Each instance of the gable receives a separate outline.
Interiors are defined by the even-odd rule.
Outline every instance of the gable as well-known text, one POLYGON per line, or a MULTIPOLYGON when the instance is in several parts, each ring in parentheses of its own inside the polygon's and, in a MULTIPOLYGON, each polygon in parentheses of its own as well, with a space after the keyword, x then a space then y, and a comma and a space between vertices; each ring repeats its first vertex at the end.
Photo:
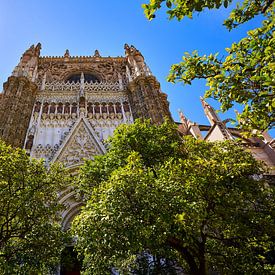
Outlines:
POLYGON ((94 156, 104 154, 106 151, 103 144, 99 139, 94 130, 90 124, 86 119, 82 117, 76 122, 74 126, 53 159, 52 162, 57 162, 55 161, 61 162, 67 167, 77 166, 83 164, 85 159, 93 159, 94 156))

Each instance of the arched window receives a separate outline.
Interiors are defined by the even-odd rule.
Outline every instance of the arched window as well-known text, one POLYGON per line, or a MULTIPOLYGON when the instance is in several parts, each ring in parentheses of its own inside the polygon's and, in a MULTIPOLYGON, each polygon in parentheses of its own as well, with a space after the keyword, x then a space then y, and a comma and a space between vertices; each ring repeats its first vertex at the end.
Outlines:
POLYGON ((124 101, 126 102, 123 102, 123 107, 125 112, 130 112, 130 110, 128 102, 124 101))
POLYGON ((65 114, 69 114, 70 112, 70 103, 66 102, 65 104, 64 111, 65 114))
POLYGON ((109 113, 114 113, 114 107, 113 103, 109 103, 108 110, 109 108, 109 113))
POLYGON ((51 103, 50 108, 50 113, 55 113, 56 105, 55 103, 51 103))
POLYGON ((102 103, 102 113, 107 113, 107 108, 106 103, 102 103))
POLYGON ((77 103, 73 103, 72 106, 71 113, 77 113, 77 103))
POLYGON ((88 113, 93 113, 93 104, 89 102, 88 104, 87 111, 88 109, 88 113))
POLYGON ((48 113, 49 104, 47 102, 43 104, 43 113, 48 113))
POLYGON ((63 108, 63 104, 62 103, 58 103, 57 109, 57 113, 60 114, 62 114, 63 108))
POLYGON ((122 113, 121 104, 118 102, 116 102, 115 105, 116 109, 116 113, 122 113))
POLYGON ((34 112, 39 112, 41 107, 41 103, 40 102, 36 102, 35 108, 34 112))
MULTIPOLYGON (((84 81, 86 82, 93 83, 100 82, 99 78, 96 76, 92 74, 88 73, 84 73, 84 81)), ((81 77, 81 73, 75 73, 77 74, 73 74, 67 78, 66 82, 71 82, 69 83, 76 82, 74 83, 80 82, 81 77)))

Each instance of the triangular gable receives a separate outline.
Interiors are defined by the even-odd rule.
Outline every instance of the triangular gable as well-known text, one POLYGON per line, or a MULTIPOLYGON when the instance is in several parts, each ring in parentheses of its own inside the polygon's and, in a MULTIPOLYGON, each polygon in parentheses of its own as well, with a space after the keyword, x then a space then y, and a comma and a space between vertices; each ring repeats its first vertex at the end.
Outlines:
POLYGON ((94 156, 104 154, 106 151, 102 143, 99 139, 94 130, 90 124, 85 118, 81 117, 75 124, 66 138, 63 143, 63 144, 57 152, 52 161, 53 162, 62 162, 66 167, 70 167, 82 164, 84 161, 84 159, 92 159, 94 156))
POLYGON ((229 131, 225 126, 225 125, 219 122, 215 122, 211 127, 208 133, 207 134, 204 138, 204 140, 209 141, 219 141, 228 140, 232 140, 234 139, 232 135, 229 131))

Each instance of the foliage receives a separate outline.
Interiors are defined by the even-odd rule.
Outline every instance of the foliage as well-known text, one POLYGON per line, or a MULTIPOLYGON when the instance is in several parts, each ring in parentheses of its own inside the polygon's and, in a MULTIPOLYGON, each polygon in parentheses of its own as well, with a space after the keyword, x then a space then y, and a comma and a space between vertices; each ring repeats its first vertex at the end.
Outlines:
MULTIPOLYGON (((207 80, 207 85, 211 88, 205 93, 205 97, 212 97, 220 102, 222 111, 226 111, 232 107, 236 103, 242 104, 243 108, 242 113, 237 115, 238 126, 246 130, 257 129, 263 131, 275 127, 275 96, 274 92, 275 86, 274 74, 275 70, 275 40, 274 36, 275 22, 274 12, 275 4, 273 0, 264 1, 248 0, 244 0, 241 6, 237 6, 231 13, 229 17, 223 24, 230 30, 260 14, 265 16, 261 26, 248 32, 247 36, 237 43, 233 43, 231 47, 226 49, 228 55, 224 58, 218 58, 218 54, 205 55, 201 56, 195 51, 191 54, 185 53, 183 57, 183 61, 172 66, 168 77, 168 81, 173 82, 181 82, 185 84, 191 84, 192 80, 202 78, 207 80)), ((169 19, 176 18, 181 21, 185 16, 192 17, 193 12, 198 12, 204 9, 218 8, 222 6, 227 7, 232 1, 222 1, 218 0, 214 1, 189 1, 177 0, 173 1, 155 0, 151 0, 149 4, 144 4, 145 13, 148 19, 154 18, 156 10, 160 8, 162 3, 165 2, 168 9, 169 19)))
POLYGON ((30 158, 23 149, 14 149, 0 141, 0 274, 29 274, 42 272, 43 274, 48 273, 50 267, 54 267, 58 262, 65 235, 61 231, 58 212, 62 208, 57 202, 57 193, 64 184, 68 183, 68 179, 62 167, 56 165, 47 169, 44 165, 43 161, 38 161, 30 158))
MULTIPOLYGON (((202 11, 206 9, 218 9, 222 7, 226 8, 234 1, 230 0, 203 0, 199 1, 185 0, 150 0, 149 4, 143 4, 144 12, 147 18, 151 21, 155 16, 155 12, 159 9, 164 2, 168 10, 167 11, 168 16, 169 14, 169 19, 178 19, 179 21, 186 17, 192 18, 193 13, 202 11)), ((266 13, 272 6, 274 0, 244 0, 241 5, 237 4, 236 8, 232 11, 229 17, 225 22, 227 28, 231 29, 251 19, 259 14, 266 13)))
POLYGON ((205 9, 208 8, 208 9, 219 8, 222 6, 227 7, 230 2, 231 4, 232 0, 215 0, 209 1, 205 0, 201 1, 183 0, 150 0, 150 4, 143 4, 144 11, 146 16, 149 20, 155 18, 155 14, 157 10, 161 8, 161 4, 164 2, 165 3, 167 8, 168 8, 167 14, 169 15, 169 19, 177 18, 178 20, 182 20, 183 18, 187 16, 187 17, 192 18, 193 13, 196 12, 200 12, 205 9))
POLYGON ((189 138, 181 139, 173 125, 166 123, 162 125, 152 125, 148 122, 137 121, 134 125, 119 127, 110 142, 109 152, 105 155, 96 158, 94 162, 88 161, 85 165, 80 176, 82 181, 80 188, 88 200, 80 215, 73 220, 73 232, 78 236, 77 249, 82 256, 85 274, 108 274, 113 266, 124 274, 136 269, 135 265, 137 256, 145 252, 163 259, 173 259, 191 274, 206 274, 208 269, 226 274, 265 274, 273 268, 267 263, 266 258, 274 237, 274 198, 273 189, 260 180, 255 180, 252 175, 263 173, 263 168, 249 153, 244 151, 234 142, 210 143, 189 138))

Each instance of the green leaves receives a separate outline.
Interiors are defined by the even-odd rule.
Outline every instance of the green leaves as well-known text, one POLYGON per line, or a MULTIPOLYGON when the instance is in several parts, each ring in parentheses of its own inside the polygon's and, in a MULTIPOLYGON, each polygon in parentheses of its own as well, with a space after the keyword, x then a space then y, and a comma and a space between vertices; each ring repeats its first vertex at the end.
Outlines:
POLYGON ((61 232, 60 223, 60 218, 58 212, 62 209, 58 202, 57 193, 65 184, 69 184, 69 180, 61 166, 56 165, 47 170, 43 162, 29 158, 24 150, 20 149, 13 149, 0 141, 0 248, 0 274, 29 274, 32 272, 47 272, 49 267, 53 267, 58 263, 60 252, 63 246, 63 240, 66 235, 61 232))
POLYGON ((150 20, 154 19, 156 11, 161 8, 162 3, 164 2, 167 9, 167 14, 169 15, 169 19, 175 19, 181 20, 185 17, 192 18, 193 12, 200 12, 206 9, 213 9, 213 8, 217 9, 224 5, 225 9, 233 0, 214 0, 210 1, 204 0, 205 1, 191 0, 150 0, 149 4, 143 4, 142 7, 144 10, 145 16, 150 20))
MULTIPOLYGON (((225 112, 234 106, 236 103, 243 107, 242 112, 237 115, 237 126, 241 128, 248 133, 255 129, 260 132, 273 128, 275 125, 274 93, 275 85, 274 75, 275 71, 275 46, 274 29, 275 23, 274 19, 275 1, 267 1, 244 0, 241 4, 237 4, 230 14, 229 18, 224 21, 224 25, 230 30, 260 14, 265 16, 261 26, 253 30, 249 31, 246 37, 237 43, 233 43, 231 48, 226 48, 228 55, 223 58, 218 59, 218 54, 206 56, 206 55, 201 56, 195 51, 191 54, 185 52, 182 62, 172 65, 167 80, 173 83, 179 82, 190 85, 194 79, 207 79, 207 86, 209 86, 209 90, 205 92, 205 97, 211 97, 217 100, 221 103, 221 111, 225 112)), ((199 1, 177 0, 173 1, 153 0, 143 6, 147 18, 151 20, 163 2, 165 2, 169 19, 176 18, 181 21, 185 16, 192 18, 193 12, 199 12, 207 8, 211 9, 223 6, 227 8, 232 1, 227 0, 221 1, 199 1)))
POLYGON ((217 100, 221 103, 221 111, 226 111, 233 107, 235 103, 241 104, 243 108, 242 112, 237 117, 239 127, 245 130, 250 131, 256 129, 263 131, 275 127, 275 111, 273 102, 275 97, 274 91, 275 87, 274 77, 275 47, 275 40, 273 36, 274 30, 274 17, 272 13, 263 23, 262 27, 248 32, 248 36, 237 43, 233 43, 231 48, 227 48, 228 56, 223 60, 218 58, 218 54, 206 56, 207 55, 199 56, 196 51, 191 54, 187 53, 183 56, 183 61, 172 66, 168 77, 168 81, 173 82, 182 82, 190 85, 193 79, 206 79, 209 90, 205 92, 205 97, 211 97, 217 100))
POLYGON ((172 124, 152 125, 148 122, 137 121, 135 124, 119 127, 110 141, 110 150, 104 157, 96 159, 93 165, 86 163, 79 178, 94 187, 85 189, 85 184, 81 187, 87 198, 87 204, 73 223, 73 233, 78 236, 77 249, 84 259, 85 274, 106 274, 114 267, 123 274, 128 274, 130 267, 136 267, 136 258, 144 252, 161 259, 172 259, 189 274, 205 274, 209 268, 214 271, 230 274, 243 274, 264 273, 270 266, 266 259, 266 252, 271 249, 274 232, 274 222, 272 210, 274 206, 274 190, 262 181, 253 179, 253 175, 261 174, 265 169, 235 142, 210 143, 189 138, 181 139, 172 124), (98 179, 93 168, 103 164, 104 176, 98 170, 98 179), (96 179, 99 184, 92 184, 96 179), (115 161, 121 165, 113 165, 115 161))

